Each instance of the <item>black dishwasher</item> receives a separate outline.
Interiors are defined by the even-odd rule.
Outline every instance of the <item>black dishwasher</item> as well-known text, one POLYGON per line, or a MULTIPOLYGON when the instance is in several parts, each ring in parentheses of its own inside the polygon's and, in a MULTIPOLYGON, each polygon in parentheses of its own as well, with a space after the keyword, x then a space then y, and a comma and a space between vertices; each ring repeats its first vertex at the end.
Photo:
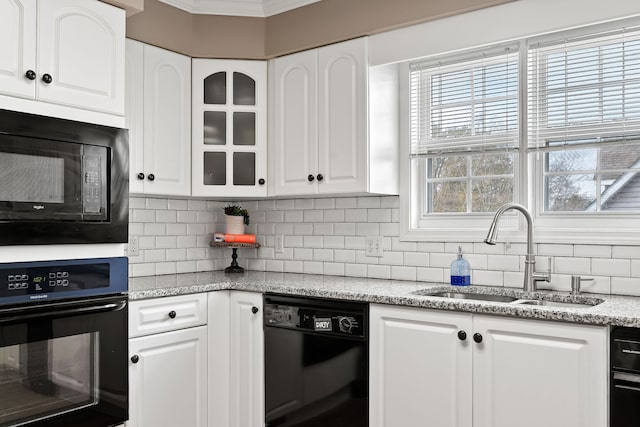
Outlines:
POLYGON ((265 370, 265 417, 266 427, 368 427, 369 386, 368 381, 368 304, 266 294, 264 300, 265 370))
POLYGON ((640 426, 640 329, 621 327, 614 327, 611 332, 611 347, 610 351, 611 367, 611 386, 610 427, 623 427, 640 426))

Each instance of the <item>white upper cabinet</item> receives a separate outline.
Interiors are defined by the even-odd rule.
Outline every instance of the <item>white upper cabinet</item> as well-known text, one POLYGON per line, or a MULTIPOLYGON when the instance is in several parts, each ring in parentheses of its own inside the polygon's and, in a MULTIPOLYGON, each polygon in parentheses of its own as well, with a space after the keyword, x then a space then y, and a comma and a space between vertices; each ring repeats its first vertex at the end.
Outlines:
POLYGON ((0 5, 0 48, 0 93, 23 97, 35 97, 35 83, 27 75, 35 78, 36 62, 36 0, 1 0, 0 5))
MULTIPOLYGON (((397 135, 380 145, 371 137, 369 124, 370 106, 369 88, 371 84, 367 59, 367 38, 361 38, 275 59, 270 64, 270 79, 273 96, 271 100, 270 165, 271 188, 274 195, 295 195, 357 193, 397 194, 397 135), (371 177, 383 169, 388 175, 379 181, 371 177)), ((397 97, 389 101, 397 104, 397 97)))
POLYGON ((1 0, 0 5, 0 35, 3 41, 0 51, 0 94, 44 101, 60 105, 74 107, 123 116, 124 112, 124 69, 125 11, 96 0, 1 0))
POLYGON ((207 197, 263 197, 267 195, 267 134, 267 63, 262 61, 199 59, 193 59, 192 110, 192 195, 207 197))
POLYGON ((147 194, 189 196, 191 192, 191 61, 189 57, 131 40, 127 40, 126 69, 127 82, 126 113, 125 120, 129 133, 130 159, 130 192, 147 194))

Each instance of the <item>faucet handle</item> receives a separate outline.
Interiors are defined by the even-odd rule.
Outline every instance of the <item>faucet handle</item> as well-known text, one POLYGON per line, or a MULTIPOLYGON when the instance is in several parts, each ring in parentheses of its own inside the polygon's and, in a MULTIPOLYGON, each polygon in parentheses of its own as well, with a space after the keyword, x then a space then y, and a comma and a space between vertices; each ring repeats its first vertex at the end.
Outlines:
POLYGON ((595 279, 591 277, 582 277, 578 275, 572 275, 571 278, 571 295, 579 295, 581 292, 581 282, 586 281, 592 281, 595 279))

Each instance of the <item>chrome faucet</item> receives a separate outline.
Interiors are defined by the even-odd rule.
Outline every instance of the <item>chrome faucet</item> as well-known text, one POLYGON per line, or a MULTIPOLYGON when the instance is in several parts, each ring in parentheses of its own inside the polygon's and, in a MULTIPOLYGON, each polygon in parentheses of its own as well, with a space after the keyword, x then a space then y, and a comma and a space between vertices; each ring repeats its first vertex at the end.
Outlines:
POLYGON ((498 209, 491 224, 486 238, 484 242, 491 245, 497 244, 498 222, 501 216, 508 210, 518 210, 523 214, 527 222, 527 251, 525 259, 525 269, 523 289, 527 292, 535 292, 537 289, 537 281, 544 281, 549 282, 551 279, 551 265, 550 261, 547 272, 535 272, 535 256, 533 246, 533 221, 531 215, 523 205, 515 203, 506 203, 498 209))

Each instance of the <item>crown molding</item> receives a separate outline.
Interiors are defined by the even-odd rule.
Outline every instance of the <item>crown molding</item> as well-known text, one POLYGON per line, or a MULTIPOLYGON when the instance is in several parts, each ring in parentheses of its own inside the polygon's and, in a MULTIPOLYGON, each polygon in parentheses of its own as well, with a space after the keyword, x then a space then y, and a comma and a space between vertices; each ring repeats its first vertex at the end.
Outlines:
POLYGON ((202 14, 255 17, 267 17, 281 13, 316 2, 321 0, 158 0, 162 2, 193 14, 202 14))

